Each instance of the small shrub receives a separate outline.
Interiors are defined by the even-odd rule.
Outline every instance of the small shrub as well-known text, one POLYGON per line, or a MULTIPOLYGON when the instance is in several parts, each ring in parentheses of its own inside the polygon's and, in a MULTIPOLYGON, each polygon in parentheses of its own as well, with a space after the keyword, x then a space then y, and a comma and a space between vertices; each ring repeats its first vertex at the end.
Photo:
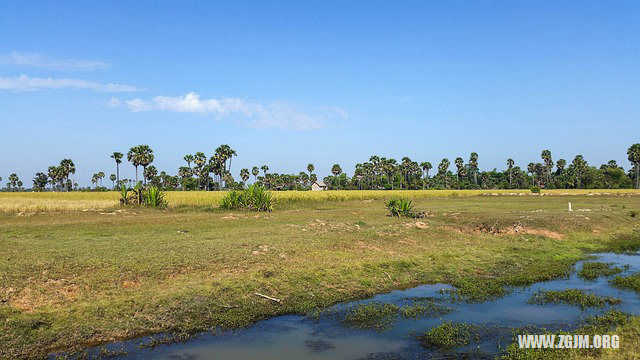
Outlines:
POLYGON ((397 197, 389 200, 386 204, 386 206, 389 211, 389 215, 393 217, 409 217, 413 218, 415 215, 413 211, 414 206, 411 200, 403 197, 397 197))
POLYGON ((634 210, 632 210, 628 212, 629 216, 633 218, 637 216, 638 215, 638 211, 634 210))
POLYGON ((144 195, 143 204, 148 207, 157 208, 163 208, 167 206, 167 202, 164 198, 164 194, 159 188, 155 186, 150 186, 145 192, 144 190, 144 195))
POLYGON ((220 203, 220 207, 228 210, 237 209, 256 211, 274 211, 274 199, 272 193, 268 191, 263 187, 255 185, 251 185, 250 187, 244 190, 233 190, 221 199, 220 203))
POLYGON ((532 186, 530 189, 531 193, 538 194, 541 192, 541 188, 538 186, 532 186))

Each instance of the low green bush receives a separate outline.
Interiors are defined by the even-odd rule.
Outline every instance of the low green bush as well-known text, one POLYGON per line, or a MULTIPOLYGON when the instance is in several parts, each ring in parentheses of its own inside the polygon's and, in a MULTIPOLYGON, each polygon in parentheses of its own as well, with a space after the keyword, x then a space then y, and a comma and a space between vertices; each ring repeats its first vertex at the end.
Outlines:
POLYGON ((252 185, 244 190, 234 190, 230 192, 220 200, 220 208, 231 210, 236 209, 256 211, 274 211, 274 199, 272 193, 268 191, 267 192, 263 186, 252 185))
POLYGON ((415 217, 413 210, 414 206, 411 200, 407 198, 401 197, 394 197, 389 200, 386 204, 386 206, 389 211, 389 215, 393 217, 411 217, 411 218, 415 217))

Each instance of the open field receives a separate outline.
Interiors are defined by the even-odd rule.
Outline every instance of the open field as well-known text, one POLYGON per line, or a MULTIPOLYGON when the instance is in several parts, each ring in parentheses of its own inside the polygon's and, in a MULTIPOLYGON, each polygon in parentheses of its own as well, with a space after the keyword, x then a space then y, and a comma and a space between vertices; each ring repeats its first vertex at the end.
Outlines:
POLYGON ((117 193, 0 193, 0 344, 0 357, 41 357, 58 350, 77 350, 90 345, 162 331, 181 333, 207 330, 215 326, 228 327, 245 326, 258 319, 285 313, 300 313, 338 302, 423 283, 446 282, 458 286, 462 297, 482 299, 500 295, 501 286, 526 284, 563 275, 575 261, 593 252, 636 249, 640 244, 640 216, 630 217, 631 210, 640 210, 640 199, 631 191, 561 191, 573 196, 473 196, 483 192, 422 191, 390 192, 286 192, 274 194, 282 201, 277 211, 270 213, 226 212, 210 206, 223 193, 183 192, 167 193, 171 209, 116 208, 117 193), (413 198, 418 211, 426 211, 426 219, 387 218, 383 199, 399 194, 413 198), (256 292, 283 300, 280 304, 255 296, 256 292), (607 193, 625 196, 590 196, 586 193, 607 193), (574 212, 567 212, 567 201, 572 201, 574 212))
MULTIPOLYGON (((117 208, 120 193, 113 191, 108 192, 36 192, 24 193, 0 192, 0 212, 38 212, 107 210, 117 208)), ((334 191, 283 191, 274 193, 277 200, 281 203, 290 203, 314 201, 331 201, 374 200, 387 199, 393 196, 405 196, 414 199, 441 197, 462 197, 482 195, 527 196, 534 196, 529 190, 397 190, 393 191, 377 190, 338 190, 334 191)), ((220 199, 224 196, 225 192, 213 191, 168 191, 166 195, 170 207, 193 206, 212 206, 217 207, 220 199)), ((573 195, 610 195, 629 196, 640 195, 640 190, 626 189, 606 189, 602 190, 586 189, 578 189, 568 190, 543 190, 542 195, 568 196, 573 195)))

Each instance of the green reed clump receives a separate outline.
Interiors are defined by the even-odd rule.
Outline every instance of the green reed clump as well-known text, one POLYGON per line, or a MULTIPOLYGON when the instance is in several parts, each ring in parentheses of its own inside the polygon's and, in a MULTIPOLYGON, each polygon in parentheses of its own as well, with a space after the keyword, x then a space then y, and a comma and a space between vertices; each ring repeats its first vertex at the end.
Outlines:
POLYGON ((247 189, 241 190, 234 190, 230 192, 220 200, 220 208, 231 210, 237 209, 241 210, 262 211, 274 211, 274 198, 271 192, 267 191, 263 186, 251 185, 247 189))
POLYGON ((612 266, 612 263, 594 262, 585 262, 578 274, 578 276, 586 280, 594 280, 602 276, 611 276, 622 272, 624 270, 620 268, 612 266))
POLYGON ((393 217, 408 217, 412 218, 416 216, 413 211, 414 206, 411 200, 407 198, 403 197, 394 197, 389 200, 386 204, 386 206, 389 211, 389 215, 393 217))
POLYGON ((640 272, 627 276, 617 276, 609 281, 611 284, 617 287, 635 291, 635 292, 640 293, 640 272))
POLYGON ((576 289, 568 289, 559 291, 552 290, 546 291, 542 290, 537 292, 529 299, 529 303, 541 305, 552 303, 556 304, 561 303, 578 306, 583 309, 590 307, 604 307, 608 305, 616 305, 621 303, 620 298, 608 297, 604 297, 591 293, 587 293, 582 290, 576 289))
POLYGON ((434 347, 444 349, 450 349, 468 345, 471 338, 471 326, 464 323, 454 323, 446 321, 438 326, 433 328, 424 334, 418 337, 422 345, 426 347, 434 347))

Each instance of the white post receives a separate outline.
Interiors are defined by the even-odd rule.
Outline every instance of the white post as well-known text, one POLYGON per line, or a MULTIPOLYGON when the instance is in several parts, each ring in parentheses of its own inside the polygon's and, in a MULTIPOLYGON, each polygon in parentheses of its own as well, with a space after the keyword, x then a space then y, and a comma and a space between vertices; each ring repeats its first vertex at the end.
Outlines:
POLYGON ((568 202, 568 211, 570 211, 570 212, 574 210, 572 210, 572 206, 571 202, 568 202))

